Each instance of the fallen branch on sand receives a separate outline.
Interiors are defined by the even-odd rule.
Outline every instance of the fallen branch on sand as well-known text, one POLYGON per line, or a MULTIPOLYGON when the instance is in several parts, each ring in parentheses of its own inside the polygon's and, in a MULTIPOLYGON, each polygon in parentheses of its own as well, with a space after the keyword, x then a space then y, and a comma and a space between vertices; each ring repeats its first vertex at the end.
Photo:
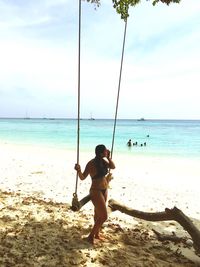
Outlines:
POLYGON ((186 241, 189 240, 185 237, 179 237, 174 233, 176 232, 172 232, 172 234, 164 234, 159 232, 154 229, 151 230, 156 234, 158 240, 161 241, 171 241, 175 243, 185 243, 186 245, 186 241))
POLYGON ((190 218, 185 215, 181 210, 175 207, 172 209, 166 208, 165 211, 161 212, 154 212, 156 213, 138 211, 123 205, 112 199, 110 200, 109 201, 109 207, 110 207, 112 211, 118 210, 121 212, 131 216, 134 217, 145 220, 150 221, 166 221, 173 220, 179 223, 190 235, 193 241, 193 245, 197 253, 200 253, 200 232, 197 228, 193 223, 190 218))

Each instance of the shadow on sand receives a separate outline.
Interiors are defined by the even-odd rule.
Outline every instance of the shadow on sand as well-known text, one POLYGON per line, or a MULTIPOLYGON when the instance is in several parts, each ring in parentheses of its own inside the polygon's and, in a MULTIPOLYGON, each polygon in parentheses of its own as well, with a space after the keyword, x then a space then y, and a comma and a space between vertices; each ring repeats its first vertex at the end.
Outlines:
POLYGON ((113 223, 110 218, 103 229, 106 238, 104 242, 100 242, 94 247, 82 238, 87 235, 92 224, 92 215, 88 215, 81 211, 77 212, 71 211, 69 205, 60 203, 48 202, 32 197, 23 197, 17 193, 8 193, 0 191, 0 226, 0 267, 54 267, 87 266, 139 266, 143 267, 148 266, 198 266, 186 260, 183 256, 177 255, 168 248, 157 242, 149 235, 148 231, 141 228, 123 228, 117 223, 113 223))

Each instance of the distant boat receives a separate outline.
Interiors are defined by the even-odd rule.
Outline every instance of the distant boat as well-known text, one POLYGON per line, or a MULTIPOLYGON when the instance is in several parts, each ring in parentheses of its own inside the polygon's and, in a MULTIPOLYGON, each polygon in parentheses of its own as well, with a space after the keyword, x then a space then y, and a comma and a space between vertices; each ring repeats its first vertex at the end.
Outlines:
POLYGON ((92 113, 89 120, 95 120, 92 115, 92 113))
POLYGON ((26 110, 26 117, 25 115, 24 119, 30 119, 30 116, 29 118, 28 114, 26 110))
POLYGON ((145 119, 143 118, 141 118, 136 121, 145 121, 145 119))

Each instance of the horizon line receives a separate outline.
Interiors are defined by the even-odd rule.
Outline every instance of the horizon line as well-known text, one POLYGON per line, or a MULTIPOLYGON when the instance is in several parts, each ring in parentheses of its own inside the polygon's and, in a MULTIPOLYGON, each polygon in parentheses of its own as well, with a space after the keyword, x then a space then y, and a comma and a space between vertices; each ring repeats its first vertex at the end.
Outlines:
MULTIPOLYGON (((0 117, 0 119, 18 119, 29 120, 33 119, 37 120, 78 120, 77 118, 69 117, 0 117)), ((135 118, 119 118, 116 120, 131 120, 141 122, 149 121, 168 120, 173 121, 177 120, 182 121, 199 121, 200 119, 190 119, 170 118, 162 118, 158 119, 152 118, 147 119, 135 118)), ((87 118, 83 117, 85 118, 80 118, 80 120, 93 120, 91 121, 100 120, 115 120, 112 118, 94 118, 96 119, 87 118)))

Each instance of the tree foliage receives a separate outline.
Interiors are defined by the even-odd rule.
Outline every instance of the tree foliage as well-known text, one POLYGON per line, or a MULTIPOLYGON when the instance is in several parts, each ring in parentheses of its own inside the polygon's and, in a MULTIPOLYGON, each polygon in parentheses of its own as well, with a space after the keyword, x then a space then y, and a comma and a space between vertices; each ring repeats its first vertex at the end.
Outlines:
MULTIPOLYGON (((125 20, 127 19, 129 15, 128 11, 130 6, 135 6, 141 2, 141 0, 112 0, 113 4, 113 6, 116 10, 117 13, 120 14, 121 18, 125 20)), ((153 5, 155 5, 159 2, 165 3, 165 4, 169 5, 171 3, 180 3, 181 0, 145 0, 151 2, 152 2, 153 5)), ((98 6, 100 5, 101 1, 102 0, 87 0, 87 2, 89 2, 93 3, 98 6)))

